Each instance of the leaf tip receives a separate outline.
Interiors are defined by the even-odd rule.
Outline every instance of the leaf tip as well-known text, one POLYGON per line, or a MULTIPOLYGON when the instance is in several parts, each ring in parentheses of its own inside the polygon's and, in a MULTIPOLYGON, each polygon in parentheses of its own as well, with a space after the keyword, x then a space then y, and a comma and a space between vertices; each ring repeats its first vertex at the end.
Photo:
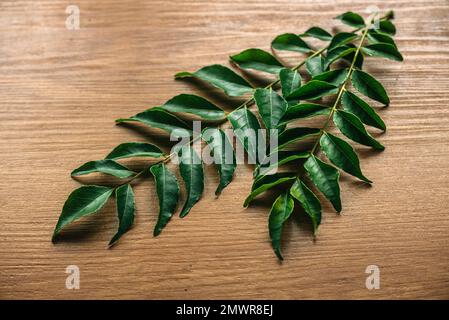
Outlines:
POLYGON ((284 259, 281 252, 280 248, 275 248, 274 250, 275 254, 277 257, 279 261, 283 261, 284 259))

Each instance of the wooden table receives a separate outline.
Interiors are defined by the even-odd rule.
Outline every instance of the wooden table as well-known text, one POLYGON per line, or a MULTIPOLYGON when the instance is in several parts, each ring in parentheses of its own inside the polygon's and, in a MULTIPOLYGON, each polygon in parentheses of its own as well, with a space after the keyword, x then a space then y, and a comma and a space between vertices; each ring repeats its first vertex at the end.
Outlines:
MULTIPOLYGON (((140 298, 158 299, 261 298, 292 299, 319 298, 449 298, 449 4, 448 0, 342 1, 283 0, 265 1, 97 1, 75 0, 81 11, 80 30, 68 30, 65 25, 67 1, 46 0, 30 1, 1 1, 0 6, 0 173, 0 297, 17 299, 140 298), (134 114, 182 92, 207 92, 207 97, 229 109, 239 101, 228 103, 208 87, 173 80, 174 73, 216 63, 227 63, 228 56, 249 47, 268 49, 271 39, 283 32, 301 32, 315 24, 330 29, 338 24, 331 18, 347 10, 362 12, 370 5, 396 10, 397 43, 405 58, 403 64, 372 58, 366 68, 386 85, 391 99, 391 106, 380 111, 388 126, 388 132, 378 137, 386 146, 386 151, 377 154, 360 147, 364 173, 376 182, 368 189, 345 174, 342 180, 343 213, 338 217, 326 203, 322 225, 314 243, 308 223, 293 221, 287 225, 283 248, 286 259, 281 265, 274 257, 267 235, 267 203, 259 202, 246 210, 241 206, 251 184, 251 168, 240 166, 234 181, 217 200, 213 194, 218 179, 213 167, 207 167, 206 190, 203 199, 185 219, 174 218, 158 239, 151 236, 158 208, 153 181, 142 181, 136 188, 138 210, 135 227, 110 251, 106 244, 115 232, 116 218, 112 202, 100 213, 78 223, 55 246, 49 241, 66 196, 80 184, 70 179, 69 171, 87 161, 101 158, 120 142, 155 140, 155 132, 114 125, 114 119, 134 114), (367 265, 378 265, 381 273, 380 290, 368 290, 365 286, 367 265), (67 265, 80 266, 80 290, 66 290, 67 265)), ((302 59, 301 55, 287 55, 285 59, 302 59)))

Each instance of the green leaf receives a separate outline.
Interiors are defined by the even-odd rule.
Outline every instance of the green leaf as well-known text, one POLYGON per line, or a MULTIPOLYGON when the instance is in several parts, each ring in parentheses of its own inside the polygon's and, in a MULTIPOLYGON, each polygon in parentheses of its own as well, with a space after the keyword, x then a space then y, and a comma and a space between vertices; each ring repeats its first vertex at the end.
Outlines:
POLYGON ((117 242, 121 237, 124 234, 129 230, 130 230, 133 224, 135 215, 135 203, 133 190, 130 184, 124 184, 126 185, 119 186, 116 190, 116 199, 117 213, 119 221, 119 226, 117 232, 113 237, 109 243, 109 247, 110 246, 117 242))
POLYGON ((277 198, 274 203, 270 211, 269 218, 269 233, 272 244, 273 249, 275 253, 279 260, 283 260, 281 249, 281 240, 283 224, 287 221, 293 211, 294 207, 294 203, 292 198, 288 193, 284 193, 277 198))
POLYGON ((321 137, 320 141, 320 145, 324 153, 331 162, 337 167, 367 183, 371 183, 372 181, 365 177, 362 172, 360 168, 360 164, 357 155, 352 147, 345 141, 329 133, 324 133, 321 137))
POLYGON ((349 55, 350 54, 355 52, 356 50, 357 49, 346 46, 341 46, 334 48, 331 50, 329 50, 325 60, 325 64, 323 68, 328 69, 331 64, 340 59, 349 55))
POLYGON ((289 107, 284 115, 281 119, 278 125, 281 126, 296 120, 301 119, 313 117, 321 115, 325 115, 329 114, 330 108, 319 104, 307 103, 303 103, 295 105, 289 107))
POLYGON ((332 40, 328 47, 328 51, 332 50, 332 49, 346 44, 352 41, 358 37, 358 35, 354 33, 343 32, 336 34, 332 39, 332 40))
POLYGON ((171 134, 174 131, 185 134, 191 134, 192 130, 185 122, 174 115, 159 107, 155 107, 153 108, 137 114, 129 118, 116 120, 117 123, 132 121, 140 122, 149 126, 155 128, 161 129, 171 134))
POLYGON ((273 74, 278 74, 283 67, 283 65, 273 56, 269 53, 260 49, 251 48, 243 51, 241 53, 231 56, 230 59, 235 63, 242 69, 252 69, 273 74))
POLYGON ((281 70, 279 74, 283 97, 287 97, 290 93, 297 89, 301 86, 301 76, 299 72, 286 68, 285 68, 281 70))
POLYGON ((279 134, 278 139, 278 146, 275 150, 281 150, 290 144, 291 144, 297 141, 303 140, 308 137, 311 136, 319 134, 320 130, 320 129, 316 128, 298 127, 295 127, 284 130, 282 133, 279 134))
POLYGON ((310 218, 312 222, 314 233, 315 234, 321 222, 321 206, 320 202, 313 192, 299 179, 297 179, 290 189, 291 196, 295 198, 301 205, 306 213, 310 218))
POLYGON ((257 177, 259 176, 268 174, 268 173, 282 165, 299 159, 303 159, 307 158, 310 154, 309 152, 287 151, 275 151, 273 152, 277 152, 277 161, 270 163, 269 161, 268 165, 259 165, 255 168, 254 172, 254 176, 257 177))
POLYGON ((180 151, 181 154, 179 168, 180 166, 180 173, 184 181, 186 188, 186 200, 183 208, 180 214, 181 218, 186 216, 194 205, 199 201, 204 190, 204 175, 202 163, 201 159, 190 145, 182 147, 180 151))
POLYGON ((331 40, 332 39, 332 35, 330 33, 323 29, 319 27, 310 27, 304 34, 300 35, 304 37, 306 36, 315 38, 320 40, 327 41, 331 40))
POLYGON ((338 213, 341 212, 341 203, 340 194, 339 179, 340 175, 337 169, 330 165, 323 162, 319 159, 312 155, 309 159, 305 162, 304 167, 307 171, 312 181, 317 187, 332 204, 335 209, 338 213))
POLYGON ((130 142, 124 143, 119 145, 115 148, 107 155, 105 159, 117 160, 118 159, 134 157, 147 157, 158 158, 164 156, 164 154, 158 147, 154 145, 149 143, 137 142, 130 142))
POLYGON ((248 154, 249 159, 254 163, 258 163, 258 133, 261 128, 256 116, 249 110, 245 107, 231 112, 227 117, 231 124, 233 128, 234 132, 236 136, 242 144, 244 148, 248 154))
POLYGON ((225 112, 221 109, 209 101, 202 97, 196 95, 188 94, 181 94, 174 97, 160 107, 164 109, 172 112, 189 113, 198 116, 202 119, 207 120, 221 120, 225 118, 225 112))
POLYGON ((323 56, 320 55, 306 59, 306 68, 309 74, 313 77, 320 74, 328 70, 325 67, 325 60, 323 56))
POLYGON ((160 163, 152 166, 150 170, 155 179, 156 183, 157 194, 159 199, 159 214, 157 222, 154 229, 153 235, 156 236, 160 234, 162 230, 170 220, 176 208, 178 202, 179 196, 179 185, 175 175, 167 168, 164 163, 160 163))
POLYGON ((356 95, 348 91, 345 91, 342 96, 341 102, 345 110, 353 114, 359 118, 364 124, 372 126, 385 131, 386 127, 384 122, 376 112, 363 100, 356 95))
POLYGON ((317 80, 322 81, 333 84, 337 86, 339 86, 345 82, 348 73, 348 69, 337 69, 335 70, 331 70, 315 76, 311 79, 313 80, 317 80))
POLYGON ((215 128, 205 128, 202 133, 202 137, 207 143, 214 157, 214 163, 218 170, 220 177, 220 181, 215 193, 218 196, 227 185, 232 181, 234 173, 236 166, 236 161, 232 143, 226 135, 221 129, 215 128))
POLYGON ((288 97, 288 99, 312 100, 315 100, 327 95, 335 94, 339 88, 332 84, 323 81, 315 80, 311 80, 303 86, 291 93, 288 97))
POLYGON ((197 71, 192 73, 188 72, 182 72, 175 75, 175 78, 178 79, 189 77, 194 77, 207 82, 216 87, 223 90, 228 96, 235 97, 241 96, 253 91, 254 90, 251 85, 243 78, 230 69, 224 66, 220 65, 211 65, 202 68, 197 71))
POLYGON ((254 181, 251 192, 245 200, 244 207, 246 207, 250 204, 253 199, 262 193, 276 186, 291 180, 294 180, 296 177, 295 173, 281 172, 283 173, 277 173, 270 175, 264 175, 259 177, 254 181))
POLYGON ((257 89, 254 94, 254 99, 258 109, 259 113, 264 124, 266 129, 276 128, 280 120, 285 113, 289 104, 271 88, 267 89, 257 89))
MULTIPOLYGON (((363 69, 362 68, 364 62, 364 58, 363 54, 359 53, 356 58, 355 60, 354 67, 359 69, 363 69)), ((354 56, 356 51, 354 51, 349 54, 343 57, 342 58, 342 59, 347 61, 350 64, 352 64, 353 59, 354 61, 354 56)), ((350 43, 349 43, 344 46, 349 47, 350 47, 355 49, 356 47, 354 44, 350 43)))
POLYGON ((342 21, 342 23, 343 23, 356 28, 361 28, 365 26, 364 19, 359 15, 353 12, 348 11, 334 18, 342 21))
POLYGON ((369 29, 367 36, 369 43, 387 43, 392 45, 395 47, 397 47, 395 42, 392 37, 391 37, 388 35, 383 33, 379 33, 372 29, 370 31, 369 29))
POLYGON ((381 32, 392 35, 395 35, 396 33, 396 29, 394 25, 391 21, 387 20, 381 20, 379 23, 379 29, 375 31, 381 32))
POLYGON ((113 189, 108 187, 89 185, 91 186, 83 186, 75 190, 70 194, 63 207, 62 212, 56 225, 53 236, 53 242, 55 238, 65 226, 83 217, 94 213, 101 209, 106 203, 113 191, 113 189))
POLYGON ((352 83, 355 89, 364 95, 385 105, 388 106, 390 102, 389 98, 385 89, 379 81, 369 74, 360 70, 354 70, 352 77, 352 83))
POLYGON ((85 175, 91 173, 98 172, 103 173, 114 176, 121 179, 128 178, 136 174, 128 168, 118 163, 113 160, 98 160, 96 161, 90 161, 84 164, 78 168, 72 171, 71 176, 78 176, 85 175))
POLYGON ((311 51, 310 47, 307 44, 307 43, 302 40, 298 35, 290 33, 286 33, 276 37, 272 42, 271 45, 274 49, 279 50, 291 51, 303 53, 307 53, 311 51))
POLYGON ((334 122, 341 132, 350 139, 354 141, 363 145, 370 146, 378 150, 384 150, 384 146, 376 140, 367 132, 359 118, 352 114, 348 112, 340 110, 334 113, 333 120, 334 122))
POLYGON ((402 56, 394 45, 386 43, 374 43, 376 44, 371 44, 364 47, 362 49, 363 52, 371 56, 375 56, 382 57, 392 60, 397 61, 403 61, 403 57, 402 56))

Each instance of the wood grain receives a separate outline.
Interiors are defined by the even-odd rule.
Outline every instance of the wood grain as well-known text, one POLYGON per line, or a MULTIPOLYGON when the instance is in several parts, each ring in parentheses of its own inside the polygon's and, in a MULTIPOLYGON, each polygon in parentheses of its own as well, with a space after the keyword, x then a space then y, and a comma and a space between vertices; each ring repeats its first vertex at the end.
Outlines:
MULTIPOLYGON (((375 299, 386 298, 449 298, 449 2, 445 0, 345 1, 280 0, 266 1, 98 1, 74 0, 81 10, 81 29, 73 32, 65 28, 67 1, 44 0, 40 1, 0 1, 0 167, 2 174, 0 188, 0 298, 54 299, 119 298, 179 299, 222 298, 328 299, 333 298, 375 299), (136 189, 138 213, 135 227, 111 251, 105 247, 117 228, 114 207, 111 203, 100 214, 85 219, 71 229, 63 240, 54 245, 49 240, 66 196, 79 184, 69 178, 69 171, 86 161, 103 157, 119 142, 157 140, 155 132, 114 125, 114 119, 130 115, 163 102, 178 93, 207 91, 207 97, 230 108, 239 101, 227 102, 211 88, 173 80, 174 73, 184 70, 192 71, 207 64, 224 63, 229 55, 250 47, 269 49, 270 40, 282 32, 301 32, 315 24, 331 29, 338 24, 331 18, 346 10, 363 11, 369 4, 396 11, 397 43, 405 58, 403 64, 374 59, 367 62, 367 69, 384 83, 390 94, 391 106, 380 111, 388 126, 388 132, 378 137, 387 147, 381 154, 359 147, 364 173, 376 183, 370 188, 364 187, 348 176, 342 178, 343 215, 338 216, 326 204, 323 224, 314 243, 308 222, 292 222, 287 226, 284 247, 285 261, 279 265, 271 251, 267 234, 267 201, 260 201, 246 210, 241 207, 251 182, 251 169, 241 165, 234 181, 217 200, 213 196, 218 179, 213 168, 207 167, 206 191, 203 199, 185 219, 174 218, 158 239, 151 236, 158 208, 153 182, 143 181, 136 189), (381 290, 367 290, 365 286, 365 268, 373 263, 381 269, 381 290), (81 271, 81 290, 67 290, 65 267, 78 264, 81 271)), ((281 55, 289 64, 303 58, 299 55, 281 55)))

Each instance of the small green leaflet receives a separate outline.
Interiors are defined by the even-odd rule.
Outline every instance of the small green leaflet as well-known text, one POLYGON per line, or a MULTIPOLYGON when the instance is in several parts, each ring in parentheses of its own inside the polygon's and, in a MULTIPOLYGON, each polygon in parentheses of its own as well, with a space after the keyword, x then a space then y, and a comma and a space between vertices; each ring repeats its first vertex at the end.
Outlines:
POLYGON ((234 173, 236 166, 236 162, 235 155, 233 149, 232 143, 226 135, 221 129, 215 128, 204 128, 202 135, 202 139, 206 141, 213 155, 214 159, 214 163, 218 170, 220 177, 220 181, 215 193, 218 196, 227 185, 232 181, 234 173))
POLYGON ((194 77, 207 82, 216 87, 223 90, 228 96, 235 97, 242 96, 253 91, 253 87, 247 81, 230 69, 224 66, 216 64, 204 67, 193 73, 187 72, 181 72, 175 75, 175 79, 180 79, 188 77, 194 77))
POLYGON ((320 202, 316 196, 300 179, 296 179, 296 180, 290 189, 290 195, 294 198, 299 202, 306 213, 310 218, 312 222, 314 233, 315 234, 321 222, 321 206, 320 202))
POLYGON ((244 203, 244 207, 247 207, 252 201, 257 196, 273 187, 278 185, 295 179, 296 177, 295 173, 283 172, 267 175, 263 175, 258 177, 254 182, 251 191, 250 195, 246 198, 244 203))
POLYGON ((325 60, 324 69, 327 70, 331 64, 344 57, 346 57, 350 54, 355 52, 356 50, 357 49, 346 46, 340 46, 330 50, 329 49, 327 56, 325 60))
POLYGON ((298 35, 290 33, 286 33, 276 37, 272 42, 271 45, 274 49, 279 50, 291 51, 303 53, 307 53, 311 51, 310 47, 307 44, 307 43, 302 40, 298 35))
POLYGON ((379 81, 369 74, 360 70, 354 70, 352 77, 352 83, 355 89, 364 95, 385 105, 388 106, 390 101, 385 89, 379 81))
POLYGON ((271 129, 277 127, 280 120, 286 112, 288 105, 288 103, 271 88, 269 89, 257 89, 254 94, 254 99, 261 117, 266 129, 271 129))
POLYGON ((137 142, 130 142, 124 143, 119 145, 115 148, 107 155, 105 159, 117 160, 118 159, 134 157, 147 157, 158 158, 164 156, 164 154, 158 147, 154 145, 149 143, 137 142))
POLYGON ((318 56, 312 57, 306 60, 306 68, 310 75, 313 77, 323 73, 324 72, 328 70, 325 67, 325 60, 323 56, 319 55, 318 56))
POLYGON ((135 203, 133 190, 130 184, 125 184, 117 188, 115 193, 116 195, 116 201, 117 213, 119 222, 119 226, 117 232, 113 237, 109 243, 109 247, 110 246, 117 242, 121 237, 124 234, 132 227, 134 221, 135 211, 135 203))
POLYGON ((204 120, 221 120, 225 118, 225 112, 221 109, 209 101, 202 97, 196 95, 188 94, 181 94, 174 97, 168 101, 160 107, 166 110, 177 113, 189 113, 197 116, 204 120))
POLYGON ((391 21, 387 20, 381 20, 379 23, 379 28, 377 31, 388 34, 393 35, 397 34, 396 33, 396 29, 394 25, 391 21))
POLYGON ((364 19, 359 15, 353 12, 349 12, 346 12, 334 18, 342 21, 342 23, 343 23, 356 28, 361 28, 365 27, 364 19))
POLYGON ((294 128, 289 128, 280 133, 278 137, 278 146, 275 150, 281 150, 285 148, 287 146, 295 142, 306 139, 308 137, 319 134, 320 130, 320 129, 316 128, 298 127, 292 127, 294 128))
POLYGON ((313 117, 321 115, 325 115, 329 114, 330 108, 319 104, 307 103, 303 103, 295 105, 289 107, 284 115, 279 122, 279 127, 296 120, 313 117))
POLYGON ((328 71, 320 74, 313 77, 312 80, 317 80, 322 81, 333 84, 336 86, 339 86, 344 83, 348 74, 348 69, 336 69, 334 70, 328 71))
POLYGON ((276 161, 272 163, 268 162, 267 165, 259 165, 255 168, 254 172, 254 176, 256 177, 264 175, 266 175, 273 170, 284 164, 300 159, 305 159, 306 157, 307 159, 310 154, 309 152, 287 151, 274 151, 277 152, 277 161, 276 161))
POLYGON ((340 193, 339 180, 340 175, 337 169, 330 165, 323 162, 319 159, 312 155, 304 164, 304 167, 307 171, 312 181, 317 187, 332 204, 336 211, 340 213, 342 208, 341 205, 340 193))
POLYGON ((320 145, 322 150, 327 157, 335 166, 367 183, 372 183, 372 181, 365 177, 362 173, 358 157, 353 148, 345 141, 329 133, 324 133, 321 137, 320 141, 320 145))
POLYGON ((304 37, 306 36, 311 37, 324 41, 329 41, 332 39, 332 35, 330 33, 323 29, 319 27, 310 27, 304 34, 300 35, 304 37))
POLYGON ((171 133, 176 130, 179 135, 183 135, 189 136, 192 131, 188 124, 174 115, 159 107, 155 107, 135 115, 129 118, 121 119, 117 119, 116 122, 119 123, 125 122, 134 121, 140 122, 151 127, 161 129, 169 133, 171 133))
POLYGON ((250 111, 245 106, 244 108, 236 110, 232 112, 228 115, 228 119, 232 126, 235 134, 243 146, 247 153, 249 158, 252 163, 258 163, 258 133, 261 128, 256 116, 250 111))
POLYGON ((300 73, 287 68, 285 68, 280 71, 279 75, 281 86, 282 91, 282 95, 284 98, 286 97, 292 92, 297 89, 301 86, 301 81, 302 81, 300 73))
POLYGON ((322 81, 316 80, 312 80, 307 83, 298 89, 293 92, 287 97, 288 99, 311 100, 315 100, 327 95, 335 94, 339 88, 332 84, 322 81))
POLYGON ((358 35, 353 33, 341 32, 342 33, 338 33, 333 37, 331 42, 328 47, 328 52, 334 48, 344 45, 352 41, 358 37, 358 35))
POLYGON ((154 229, 153 235, 156 236, 160 234, 162 230, 170 220, 176 208, 178 202, 179 194, 179 185, 175 175, 166 167, 164 163, 160 163, 152 166, 150 170, 155 179, 156 183, 157 194, 159 199, 159 213, 157 222, 154 229))
POLYGON ((269 220, 268 224, 270 237, 272 244, 273 249, 275 253, 279 260, 283 260, 281 249, 281 243, 282 229, 283 225, 288 219, 293 211, 294 207, 294 203, 292 198, 288 193, 284 193, 277 198, 274 203, 271 209, 269 216, 269 220))
POLYGON ((356 95, 348 91, 345 91, 342 96, 341 100, 341 104, 343 105, 345 111, 347 111, 353 114, 359 118, 364 124, 369 125, 375 127, 384 131, 386 130, 386 126, 384 122, 376 112, 363 100, 356 95))
POLYGON ((186 145, 181 148, 180 153, 181 154, 179 167, 181 176, 185 184, 186 190, 186 200, 183 208, 180 214, 181 218, 186 216, 189 212, 192 207, 199 201, 204 190, 204 175, 202 163, 201 159, 190 145, 186 145))
POLYGON ((136 174, 128 168, 118 163, 113 160, 98 160, 96 161, 90 161, 84 164, 78 168, 72 171, 71 176, 78 176, 85 175, 91 173, 98 172, 103 173, 114 176, 121 179, 128 178, 136 174))
MULTIPOLYGON (((363 54, 358 53, 354 65, 355 68, 362 69, 364 61, 364 57, 363 54)), ((347 55, 342 57, 342 59, 348 62, 348 64, 352 64, 353 59, 354 61, 355 51, 347 55)), ((355 48, 357 47, 351 43, 349 43, 344 46, 348 47, 355 48)))
POLYGON ((392 60, 397 61, 403 61, 403 57, 402 56, 394 45, 386 43, 376 43, 368 45, 362 48, 363 52, 371 56, 375 56, 382 57, 392 60))
POLYGON ((370 146, 377 150, 384 150, 384 146, 376 140, 367 132, 359 118, 349 112, 338 110, 333 114, 333 120, 335 124, 343 134, 352 140, 363 145, 370 146))
POLYGON ((89 185, 91 186, 83 186, 73 191, 69 196, 64 205, 60 216, 54 231, 53 238, 53 242, 55 238, 65 226, 83 217, 94 213, 101 209, 106 203, 113 191, 113 189, 108 187, 89 185))
POLYGON ((393 38, 386 34, 376 32, 375 30, 369 30, 367 36, 369 43, 387 43, 392 45, 395 47, 397 47, 393 38))
POLYGON ((260 49, 255 49, 253 48, 245 50, 238 54, 231 56, 230 59, 235 63, 242 69, 251 69, 269 73, 274 74, 278 74, 280 70, 284 67, 276 58, 269 53, 265 51, 260 49))

